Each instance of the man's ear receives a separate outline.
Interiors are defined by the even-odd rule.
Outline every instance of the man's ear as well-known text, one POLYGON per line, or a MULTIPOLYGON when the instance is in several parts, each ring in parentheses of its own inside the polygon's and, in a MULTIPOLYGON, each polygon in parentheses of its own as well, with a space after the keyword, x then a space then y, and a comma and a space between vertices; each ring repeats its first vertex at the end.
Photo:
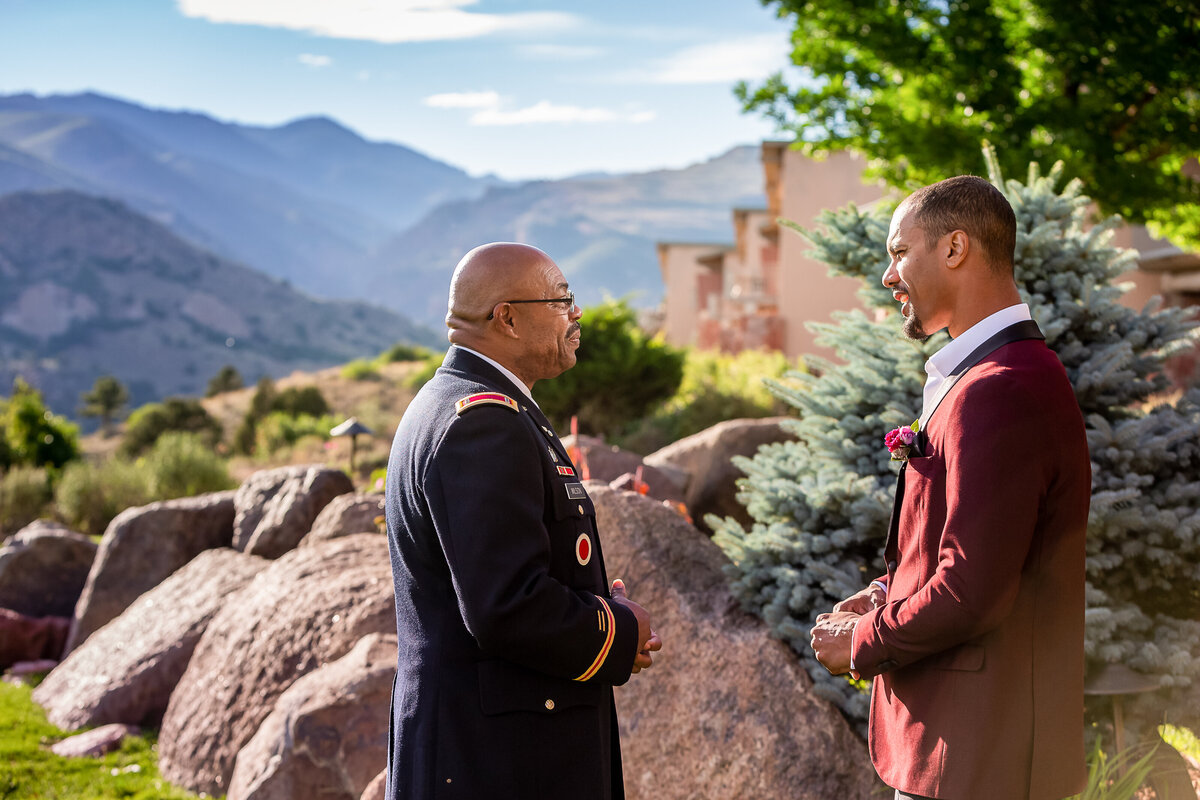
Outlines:
POLYGON ((947 268, 954 269, 958 268, 965 260, 970 248, 970 239, 966 232, 961 230, 955 230, 942 239, 944 261, 947 268))
POLYGON ((515 339, 519 337, 516 330, 516 323, 512 305, 507 303, 500 303, 495 308, 493 312, 492 326, 504 336, 515 339))

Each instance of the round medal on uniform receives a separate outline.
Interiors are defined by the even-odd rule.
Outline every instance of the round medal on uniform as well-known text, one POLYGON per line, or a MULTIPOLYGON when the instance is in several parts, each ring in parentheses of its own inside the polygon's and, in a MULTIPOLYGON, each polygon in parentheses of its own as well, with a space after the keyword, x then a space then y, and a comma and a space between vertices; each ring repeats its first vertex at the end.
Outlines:
POLYGON ((590 561, 592 554, 592 544, 588 534, 584 533, 579 535, 575 545, 577 561, 581 565, 587 565, 590 561))

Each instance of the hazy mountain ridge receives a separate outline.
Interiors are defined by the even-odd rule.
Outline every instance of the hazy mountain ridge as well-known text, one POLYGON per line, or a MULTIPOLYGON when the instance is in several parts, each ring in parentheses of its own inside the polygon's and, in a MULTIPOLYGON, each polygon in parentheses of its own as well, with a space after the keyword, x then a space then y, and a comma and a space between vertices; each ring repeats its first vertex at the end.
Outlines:
POLYGON ((303 120, 272 129, 222 123, 197 113, 157 111, 96 94, 38 97, 30 95, 0 96, 0 144, 26 157, 20 174, 8 177, 0 169, 0 193, 35 188, 73 188, 113 197, 156 219, 197 244, 326 297, 370 297, 369 288, 353 281, 357 266, 372 248, 448 198, 476 196, 487 183, 401 146, 369 142, 328 120, 303 120))
POLYGON ((655 243, 662 240, 727 241, 732 238, 731 208, 764 205, 759 148, 744 145, 703 163, 680 170, 660 170, 646 173, 531 182, 512 187, 492 187, 480 198, 443 204, 415 225, 382 246, 366 270, 373 275, 380 303, 405 310, 421 321, 432 322, 444 314, 445 291, 454 266, 463 253, 481 242, 504 240, 527 242, 546 250, 559 263, 583 304, 596 303, 606 296, 631 297, 637 306, 655 305, 662 296, 662 282, 655 243), (404 283, 388 282, 387 275, 400 273, 408 277, 404 283))
POLYGON ((440 346, 442 337, 386 310, 363 303, 315 300, 279 281, 202 251, 118 202, 67 191, 13 193, 0 199, 0 393, 6 395, 15 375, 21 375, 42 390, 51 408, 73 416, 82 393, 102 374, 114 374, 131 388, 134 405, 172 394, 202 395, 208 380, 226 363, 233 364, 249 382, 262 375, 283 376, 296 369, 314 369, 376 354, 399 340, 440 346))
POLYGON ((445 293, 453 267, 466 250, 490 240, 524 241, 543 248, 560 263, 584 304, 609 296, 629 296, 639 306, 657 305, 662 295, 656 240, 728 241, 732 235, 730 208, 764 203, 759 148, 747 145, 692 167, 635 174, 590 174, 564 179, 505 184, 493 178, 477 178, 400 145, 368 141, 330 118, 313 117, 270 128, 226 123, 202 114, 157 110, 91 93, 67 96, 0 95, 0 193, 22 189, 68 188, 116 198, 206 250, 238 261, 322 297, 367 299, 439 328, 445 311, 445 293))

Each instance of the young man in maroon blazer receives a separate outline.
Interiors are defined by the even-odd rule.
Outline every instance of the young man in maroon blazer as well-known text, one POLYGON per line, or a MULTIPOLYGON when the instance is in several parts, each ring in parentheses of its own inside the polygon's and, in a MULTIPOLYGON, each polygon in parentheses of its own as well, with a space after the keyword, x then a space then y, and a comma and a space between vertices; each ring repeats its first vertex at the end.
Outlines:
POLYGON ((869 729, 870 750, 876 770, 900 798, 951 800, 1058 800, 1084 787, 1083 719, 1085 536, 1091 486, 1089 458, 1081 413, 1061 363, 1045 343, 1014 283, 1015 215, 1001 192, 980 177, 960 176, 923 188, 906 199, 894 213, 887 244, 891 262, 882 279, 902 307, 904 335, 919 339, 946 327, 953 340, 929 360, 919 432, 904 454, 884 557, 887 574, 817 618, 811 637, 815 655, 834 675, 847 672, 874 679, 869 729))

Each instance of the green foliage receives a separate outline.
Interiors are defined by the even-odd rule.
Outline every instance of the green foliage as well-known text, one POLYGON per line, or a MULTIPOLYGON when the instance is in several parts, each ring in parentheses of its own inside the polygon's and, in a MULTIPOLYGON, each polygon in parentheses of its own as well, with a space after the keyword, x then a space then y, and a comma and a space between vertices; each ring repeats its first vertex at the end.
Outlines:
POLYGON ((313 432, 327 439, 329 430, 337 421, 326 424, 325 418, 330 412, 328 404, 317 386, 295 387, 279 391, 268 377, 259 381, 250 406, 234 437, 233 448, 235 452, 248 455, 263 450, 273 452, 286 444, 292 444, 301 436, 313 432), (260 427, 270 418, 270 430, 260 431, 260 427), (301 418, 300 421, 282 421, 282 417, 301 418), (317 430, 323 424, 325 429, 317 430))
POLYGON ((209 382, 206 388, 205 397, 212 397, 223 393, 240 389, 244 387, 244 380, 236 368, 231 365, 224 365, 209 382))
POLYGON ((54 414, 44 406, 40 393, 18 377, 14 383, 13 395, 4 404, 4 414, 0 426, 5 432, 7 443, 7 460, 12 464, 59 468, 78 456, 78 427, 62 417, 54 414))
POLYGON ((270 411, 281 412, 292 415, 322 416, 330 413, 330 409, 324 397, 318 387, 313 386, 287 388, 277 393, 270 407, 270 411))
POLYGON ((435 355, 429 348, 403 343, 397 343, 379 355, 375 361, 379 364, 402 362, 422 361, 435 355))
MULTIPOLYGON (((1016 278, 1022 297, 1064 365, 1085 418, 1093 469, 1093 492, 1087 542, 1086 656, 1091 670, 1105 663, 1121 663, 1158 679, 1163 689, 1128 698, 1127 718, 1133 727, 1168 721, 1190 726, 1200 715, 1200 417, 1200 390, 1147 409, 1147 400, 1167 387, 1161 366, 1165 358, 1196 340, 1185 309, 1133 311, 1118 303, 1122 290, 1110 282, 1131 267, 1133 255, 1110 246, 1114 218, 1096 227, 1087 227, 1089 201, 1077 180, 1063 185, 1061 164, 1045 176, 1032 167, 1025 182, 1003 181, 989 152, 991 178, 1009 197, 1017 216, 1016 278)), ((832 273, 862 278, 868 286, 861 295, 882 317, 857 312, 835 315, 836 323, 812 326, 845 363, 809 362, 820 375, 796 376, 797 386, 773 385, 777 395, 799 410, 801 419, 789 425, 798 441, 764 446, 755 458, 737 460, 747 477, 740 482, 740 498, 755 521, 748 531, 732 520, 709 519, 717 543, 730 555, 734 593, 798 651, 819 692, 860 722, 866 715, 866 698, 819 665, 811 655, 808 636, 815 617, 883 572, 880 557, 894 494, 895 469, 882 444, 883 433, 920 415, 925 360, 947 341, 943 332, 922 345, 902 338, 898 312, 877 281, 886 264, 887 208, 865 213, 852 208, 824 216, 825 231, 808 234, 832 273)), ((1105 717, 1108 706, 1091 704, 1091 713, 1105 717)))
POLYGON ((581 431, 601 435, 618 431, 643 415, 655 404, 671 396, 680 385, 683 375, 684 353, 641 331, 637 325, 635 312, 623 301, 610 301, 584 310, 581 320, 582 336, 575 366, 552 380, 539 382, 535 385, 536 399, 546 416, 562 430, 572 417, 578 416, 581 431))
POLYGON ((341 375, 348 380, 360 381, 369 380, 379 380, 381 376, 377 366, 374 361, 363 359, 357 359, 344 365, 341 370, 341 375))
POLYGON ((208 447, 214 448, 221 438, 222 429, 219 423, 205 410, 200 401, 192 398, 172 397, 161 402, 147 404, 134 411, 129 417, 124 438, 119 449, 120 454, 127 456, 136 456, 150 448, 160 436, 169 431, 190 432, 202 436, 208 447))
POLYGON ((42 710, 32 701, 30 687, 0 682, 0 796, 8 800, 44 800, 48 798, 87 798, 91 800, 188 800, 197 797, 165 782, 159 777, 154 750, 155 738, 153 733, 127 738, 116 751, 98 758, 65 758, 54 755, 45 745, 71 735, 48 724, 42 710))
POLYGON ((104 375, 97 378, 92 389, 81 396, 82 403, 80 414, 85 417, 100 417, 102 431, 106 434, 110 431, 112 422, 119 414, 129 400, 129 392, 121 382, 111 375, 104 375))
POLYGON ((725 420, 743 418, 758 418, 785 414, 790 407, 771 393, 764 379, 781 379, 792 368, 786 357, 777 352, 744 351, 734 356, 709 351, 688 350, 685 356, 682 382, 673 396, 621 434, 610 438, 614 444, 637 453, 647 454, 685 437, 695 434, 725 420))
POLYGON ((46 469, 28 466, 16 466, 0 474, 0 537, 13 533, 42 516, 51 497, 50 484, 46 469))
POLYGON ((91 535, 102 535, 113 518, 126 508, 144 505, 151 501, 150 490, 143 470, 127 458, 115 457, 100 462, 76 461, 67 466, 55 488, 54 503, 58 516, 75 530, 91 535))
POLYGON ((1200 246, 1200 184, 1182 173, 1185 162, 1200 150, 1200 19, 1192 3, 1145 3, 1128 0, 904 0, 762 0, 794 23, 792 59, 804 76, 790 86, 781 73, 753 88, 741 83, 736 91, 746 110, 757 110, 797 135, 808 152, 853 149, 869 155, 873 173, 898 187, 976 171, 979 142, 987 139, 999 149, 1002 169, 1018 175, 1030 161, 1064 161, 1070 174, 1083 178, 1103 213, 1119 213, 1132 222, 1148 222, 1183 246, 1200 246))
POLYGON ((162 434, 148 453, 137 462, 137 469, 143 474, 152 501, 191 496, 233 488, 235 484, 230 477, 225 462, 217 455, 204 437, 193 433, 173 431, 162 434))
POLYGON ((330 440, 330 430, 339 423, 338 418, 328 415, 318 417, 307 414, 295 415, 276 410, 259 421, 256 427, 255 453, 262 455, 273 454, 293 445, 303 437, 315 437, 325 440, 330 440))
POLYGON ((1066 800, 1133 800, 1153 769, 1157 750, 1156 746, 1128 749, 1110 756, 1102 748, 1101 743, 1097 741, 1088 759, 1089 770, 1086 788, 1082 793, 1071 797, 1066 800))
POLYGON ((418 390, 433 377, 437 370, 442 364, 444 358, 444 354, 432 354, 421 362, 420 368, 409 375, 404 382, 405 387, 414 391, 418 390))

